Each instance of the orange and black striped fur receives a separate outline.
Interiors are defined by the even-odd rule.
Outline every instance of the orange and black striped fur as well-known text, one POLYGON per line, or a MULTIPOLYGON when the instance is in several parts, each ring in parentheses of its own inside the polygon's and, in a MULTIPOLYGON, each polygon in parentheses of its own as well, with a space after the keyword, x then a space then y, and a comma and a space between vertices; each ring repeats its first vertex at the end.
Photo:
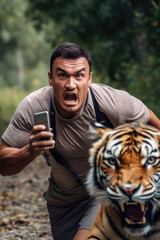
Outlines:
POLYGON ((91 128, 91 136, 93 139, 97 138, 90 151, 90 156, 89 160, 91 168, 87 180, 87 184, 90 194, 97 197, 100 201, 102 203, 95 222, 91 230, 87 239, 92 240, 160 240, 160 131, 148 125, 130 124, 122 125, 114 129, 106 129, 98 123, 92 123, 91 128))

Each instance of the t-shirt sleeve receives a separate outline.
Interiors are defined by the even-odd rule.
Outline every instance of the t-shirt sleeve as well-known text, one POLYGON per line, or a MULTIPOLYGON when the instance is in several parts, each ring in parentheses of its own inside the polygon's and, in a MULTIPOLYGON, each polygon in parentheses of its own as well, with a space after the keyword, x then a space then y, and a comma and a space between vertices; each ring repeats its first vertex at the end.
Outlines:
POLYGON ((32 130, 33 124, 33 114, 32 107, 25 97, 25 99, 19 104, 6 130, 2 136, 2 139, 8 144, 13 147, 21 148, 22 147, 28 144, 29 142, 30 131, 32 130))
POLYGON ((148 108, 144 105, 142 101, 138 99, 124 91, 121 91, 120 96, 119 95, 117 101, 119 120, 119 124, 135 122, 138 123, 142 123, 146 124, 149 120, 149 113, 148 108))
POLYGON ((115 127, 121 124, 134 122, 139 123, 147 123, 149 119, 149 113, 148 109, 143 103, 143 102, 131 95, 127 92, 122 90, 115 89, 109 86, 103 84, 99 84, 97 85, 93 85, 94 89, 94 92, 100 108, 100 110, 106 114, 112 123, 115 127))

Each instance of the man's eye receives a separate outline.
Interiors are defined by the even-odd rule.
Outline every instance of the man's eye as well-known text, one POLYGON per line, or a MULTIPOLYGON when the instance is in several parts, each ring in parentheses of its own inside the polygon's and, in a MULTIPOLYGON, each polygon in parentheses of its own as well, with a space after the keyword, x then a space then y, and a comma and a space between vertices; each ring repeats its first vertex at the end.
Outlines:
POLYGON ((60 78, 65 78, 66 76, 66 74, 62 73, 60 74, 59 75, 60 78))
POLYGON ((77 74, 76 77, 78 79, 80 79, 84 76, 81 74, 77 74))

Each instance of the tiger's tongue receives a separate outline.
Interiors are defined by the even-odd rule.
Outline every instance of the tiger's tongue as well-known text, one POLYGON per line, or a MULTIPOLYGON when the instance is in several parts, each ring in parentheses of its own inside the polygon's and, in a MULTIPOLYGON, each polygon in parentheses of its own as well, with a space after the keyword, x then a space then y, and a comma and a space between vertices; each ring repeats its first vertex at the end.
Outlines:
POLYGON ((125 208, 125 213, 127 217, 133 221, 142 221, 143 217, 145 216, 145 212, 141 210, 141 208, 139 204, 135 205, 126 205, 125 208))

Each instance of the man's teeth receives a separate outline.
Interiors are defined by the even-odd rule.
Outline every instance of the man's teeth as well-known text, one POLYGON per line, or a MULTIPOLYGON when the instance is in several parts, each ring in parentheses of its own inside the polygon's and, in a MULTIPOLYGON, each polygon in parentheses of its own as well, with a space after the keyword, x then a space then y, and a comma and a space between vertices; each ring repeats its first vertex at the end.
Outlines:
POLYGON ((71 102, 72 103, 76 102, 76 99, 71 100, 65 99, 66 102, 71 102))
POLYGON ((67 94, 65 97, 65 101, 69 103, 75 103, 77 99, 76 96, 77 95, 72 94, 74 95, 70 94, 67 94))

